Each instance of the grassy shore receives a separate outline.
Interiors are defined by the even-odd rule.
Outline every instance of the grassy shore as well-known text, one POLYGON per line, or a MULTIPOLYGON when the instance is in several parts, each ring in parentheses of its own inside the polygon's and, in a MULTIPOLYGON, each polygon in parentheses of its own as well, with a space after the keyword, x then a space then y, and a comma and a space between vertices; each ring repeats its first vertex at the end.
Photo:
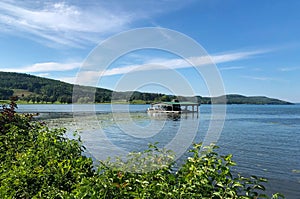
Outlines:
MULTIPOLYGON (((139 105, 150 104, 150 103, 143 100, 133 100, 132 102, 120 101, 105 102, 97 103, 83 103, 86 104, 130 104, 139 105)), ((27 105, 28 104, 33 105, 50 104, 48 105, 55 104, 68 104, 66 103, 62 103, 57 101, 53 103, 49 102, 34 102, 34 103, 31 101, 19 100, 18 99, 17 104, 27 105)), ((0 104, 9 104, 10 101, 8 100, 0 100, 0 104)), ((78 104, 77 102, 76 104, 78 104)))

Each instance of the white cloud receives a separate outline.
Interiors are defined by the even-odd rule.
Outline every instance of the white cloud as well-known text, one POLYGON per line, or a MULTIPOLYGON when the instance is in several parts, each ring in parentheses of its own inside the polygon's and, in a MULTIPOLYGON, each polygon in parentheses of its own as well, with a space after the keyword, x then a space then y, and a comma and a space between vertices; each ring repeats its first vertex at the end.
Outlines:
MULTIPOLYGON (((185 59, 165 59, 159 58, 146 59, 143 64, 136 64, 128 65, 121 67, 108 69, 104 71, 99 71, 97 67, 93 69, 95 70, 84 71, 84 67, 77 80, 78 83, 89 85, 92 83, 94 85, 96 80, 101 76, 108 76, 125 74, 131 72, 155 70, 162 70, 171 69, 171 70, 194 67, 190 64, 192 63, 198 66, 202 66, 207 64, 216 63, 224 63, 229 62, 236 61, 248 58, 252 55, 256 55, 261 53, 264 51, 250 51, 248 52, 226 53, 221 53, 217 55, 197 57, 192 57, 185 59)), ((1 71, 13 72, 30 73, 43 73, 40 76, 44 75, 51 76, 50 72, 59 71, 68 71, 81 68, 82 64, 81 62, 60 63, 56 62, 46 62, 44 63, 38 63, 28 66, 17 68, 0 68, 1 71)), ((76 79, 75 77, 63 77, 59 80, 74 83, 76 79)), ((240 69, 244 67, 227 67, 222 70, 227 70, 240 69)), ((265 78, 261 78, 257 77, 256 80, 268 80, 265 78)))
POLYGON ((243 59, 249 58, 255 55, 266 53, 270 51, 271 50, 256 50, 252 51, 248 51, 238 52, 226 53, 215 55, 213 57, 214 62, 217 63, 221 63, 233 61, 243 59))
POLYGON ((24 36, 24 34, 29 33, 29 36, 33 39, 39 40, 43 39, 44 41, 53 42, 60 44, 74 46, 79 45, 84 45, 87 43, 98 42, 100 38, 105 36, 110 33, 124 29, 131 22, 132 18, 129 14, 106 9, 102 7, 93 10, 89 9, 89 10, 62 2, 58 3, 48 3, 38 7, 39 8, 30 8, 14 1, 12 2, 0 2, 0 31, 10 31, 10 33, 24 36))
POLYGON ((35 75, 38 75, 36 76, 43 77, 47 77, 51 74, 49 73, 39 73, 35 75))
POLYGON ((48 62, 44 62, 46 63, 37 63, 32 65, 19 68, 0 68, 1 71, 12 72, 29 73, 42 72, 61 71, 66 71, 75 69, 80 67, 82 63, 78 62, 66 63, 48 62))
POLYGON ((218 68, 223 71, 228 70, 238 70, 243 69, 246 67, 238 66, 227 66, 229 67, 224 67, 218 68))
POLYGON ((195 0, 182 1, 178 0, 170 1, 102 1, 95 0, 85 1, 74 1, 70 0, 58 1, 39 1, 29 0, 25 1, 11 0, 2 0, 0 3, 0 33, 11 34, 23 37, 28 37, 33 40, 43 43, 44 45, 58 47, 56 46, 83 47, 91 44, 93 45, 113 34, 131 28, 133 23, 143 19, 151 22, 155 16, 179 9, 193 2, 195 0))
POLYGON ((101 74, 99 71, 84 71, 77 74, 77 75, 75 79, 76 80, 75 83, 80 85, 95 86, 98 82, 99 78, 101 74))
POLYGON ((241 77, 254 80, 265 81, 281 81, 279 79, 271 78, 272 77, 260 76, 243 76, 241 77))
MULTIPOLYGON (((187 58, 186 60, 182 59, 156 59, 148 60, 146 63, 137 65, 137 64, 125 66, 126 67, 115 68, 104 71, 103 76, 117 75, 135 71, 159 70, 164 70, 169 68, 172 69, 188 68, 192 67, 191 62, 197 66, 201 66, 212 63, 218 64, 246 59, 252 57, 250 56, 261 54, 268 51, 258 50, 256 51, 239 52, 229 53, 223 53, 215 55, 208 56, 194 57, 187 58)), ((222 69, 225 70, 242 69, 243 67, 229 67, 222 69)))
POLYGON ((284 72, 288 72, 293 71, 300 70, 300 67, 282 67, 284 68, 280 68, 277 70, 284 72))

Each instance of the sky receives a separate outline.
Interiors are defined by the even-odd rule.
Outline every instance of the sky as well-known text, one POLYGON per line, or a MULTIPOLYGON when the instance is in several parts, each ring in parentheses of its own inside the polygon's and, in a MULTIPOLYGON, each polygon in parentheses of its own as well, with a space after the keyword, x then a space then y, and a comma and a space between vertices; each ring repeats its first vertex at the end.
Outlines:
MULTIPOLYGON (((16 72, 25 73, 72 83, 76 82, 80 70, 90 57, 95 48, 112 37, 127 31, 148 27, 165 28, 182 34, 198 43, 210 57, 222 79, 226 94, 240 94, 248 96, 266 96, 294 102, 300 102, 300 93, 298 88, 300 76, 300 1, 295 0, 279 1, 266 1, 254 0, 250 1, 230 0, 190 0, 140 1, 136 0, 122 1, 113 0, 109 1, 90 0, 84 1, 79 0, 51 1, 26 0, 22 1, 12 0, 0 0, 0 71, 16 72)), ((126 90, 127 81, 138 82, 137 78, 153 77, 158 74, 161 80, 167 74, 181 78, 189 84, 197 95, 206 96, 211 95, 204 77, 196 73, 195 69, 180 56, 158 49, 141 49, 129 52, 121 56, 112 63, 101 76, 101 80, 95 86, 119 90, 126 90), (133 71, 142 73, 128 78, 133 71)), ((137 90, 152 92, 159 92, 172 93, 172 89, 167 84, 157 83, 155 78, 151 84, 145 84, 135 85, 137 90)), ((91 72, 84 79, 93 76, 91 72)), ((180 85, 178 78, 176 85, 180 85)))

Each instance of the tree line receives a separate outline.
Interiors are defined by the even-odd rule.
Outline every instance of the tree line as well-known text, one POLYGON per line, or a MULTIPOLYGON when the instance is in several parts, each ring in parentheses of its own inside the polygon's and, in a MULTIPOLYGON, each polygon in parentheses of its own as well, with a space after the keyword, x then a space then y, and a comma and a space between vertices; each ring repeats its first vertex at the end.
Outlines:
POLYGON ((276 99, 259 96, 255 97, 248 97, 241 95, 229 95, 211 98, 198 96, 192 97, 187 97, 163 94, 159 93, 148 93, 135 91, 133 92, 114 92, 108 89, 75 85, 56 80, 34 76, 33 75, 8 72, 0 72, 0 100, 7 100, 13 95, 17 95, 18 99, 31 103, 53 103, 57 102, 62 103, 110 103, 111 101, 131 103, 143 103, 148 104, 158 102, 170 101, 177 98, 180 101, 189 101, 201 104, 206 104, 217 103, 221 104, 225 103, 230 104, 292 104, 288 102, 276 99), (14 91, 19 90, 19 93, 14 91), (74 88, 76 92, 74 93, 74 88))
MULTIPOLYGON (((73 89, 74 85, 60 81, 46 78, 37 77, 32 75, 8 72, 0 72, 0 80, 1 78, 0 87, 0 99, 7 99, 14 94, 15 89, 23 90, 25 94, 21 92, 17 95, 18 99, 33 103, 48 102, 52 103, 56 102, 65 103, 72 103, 72 97, 73 89)), ((96 102, 107 102, 111 99, 109 97, 112 91, 105 89, 97 88, 95 95, 96 95, 96 102)), ((83 102, 88 101, 89 96, 82 96, 80 98, 75 99, 75 102, 83 102)), ((81 90, 85 91, 87 87, 82 86, 81 90)))
POLYGON ((112 101, 125 101, 129 103, 133 103, 138 100, 142 101, 145 103, 157 102, 162 101, 170 101, 175 98, 175 96, 157 93, 145 93, 134 91, 136 92, 114 92, 107 89, 84 86, 75 85, 56 80, 34 76, 33 75, 9 72, 0 72, 0 99, 5 100, 9 99, 14 94, 14 90, 18 89, 23 91, 25 93, 19 92, 18 99, 29 102, 34 103, 42 103, 40 102, 53 103, 57 102, 64 103, 70 103, 74 102, 81 103, 87 103, 91 102, 102 103, 107 103, 112 101), (77 90, 73 93, 73 89, 77 90))

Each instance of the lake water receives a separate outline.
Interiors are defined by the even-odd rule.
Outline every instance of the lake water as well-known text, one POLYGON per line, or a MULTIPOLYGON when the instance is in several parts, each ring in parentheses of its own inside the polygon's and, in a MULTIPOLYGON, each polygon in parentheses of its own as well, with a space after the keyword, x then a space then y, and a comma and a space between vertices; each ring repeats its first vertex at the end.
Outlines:
MULTIPOLYGON (((52 127, 66 126, 69 132, 79 131, 89 152, 94 158, 99 159, 109 156, 134 150, 142 150, 147 148, 147 143, 159 141, 159 146, 167 146, 181 154, 191 142, 202 142, 207 134, 211 120, 212 113, 210 105, 201 105, 199 114, 183 114, 179 117, 167 117, 163 115, 149 115, 145 112, 149 105, 114 105, 112 108, 110 104, 102 105, 76 105, 75 109, 72 105, 19 105, 18 112, 37 112, 41 113, 37 119, 43 120, 52 127), (71 112, 76 110, 75 115, 71 112)), ((220 135, 215 138, 222 154, 233 153, 233 160, 237 162, 235 170, 245 175, 254 175, 268 178, 269 182, 266 187, 271 192, 281 192, 288 198, 300 198, 300 105, 228 105, 225 122, 220 135)))

